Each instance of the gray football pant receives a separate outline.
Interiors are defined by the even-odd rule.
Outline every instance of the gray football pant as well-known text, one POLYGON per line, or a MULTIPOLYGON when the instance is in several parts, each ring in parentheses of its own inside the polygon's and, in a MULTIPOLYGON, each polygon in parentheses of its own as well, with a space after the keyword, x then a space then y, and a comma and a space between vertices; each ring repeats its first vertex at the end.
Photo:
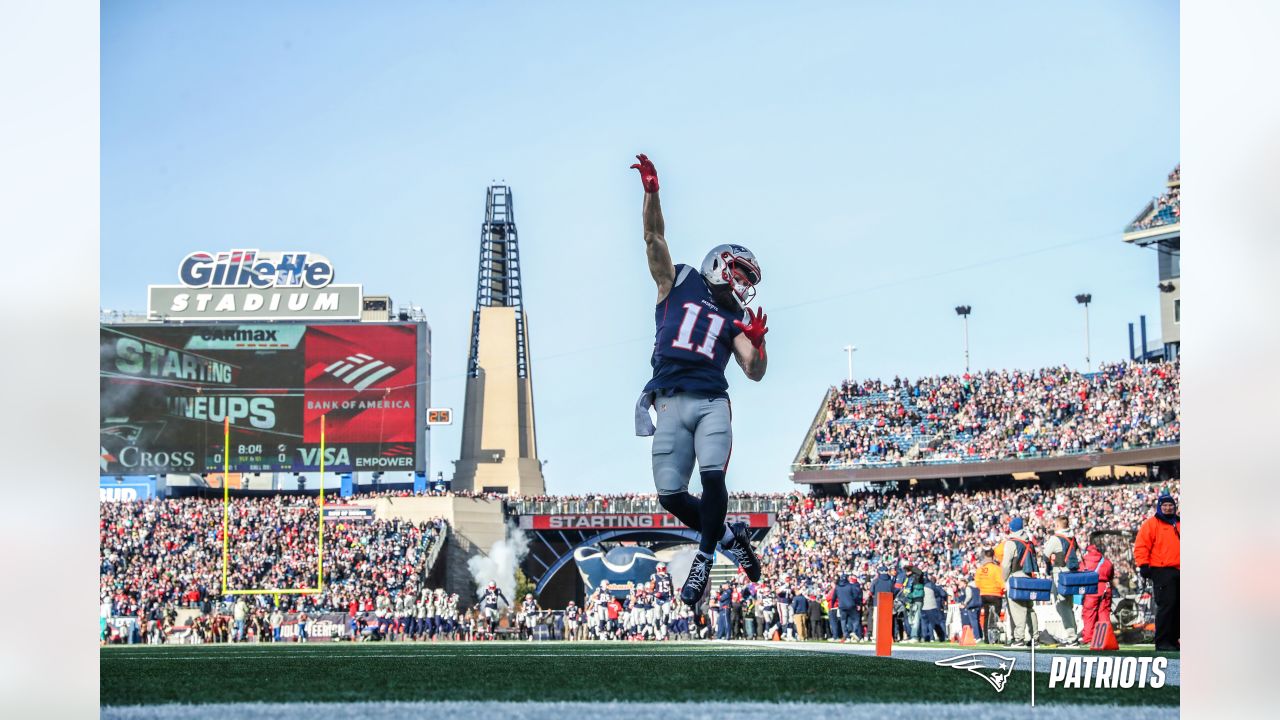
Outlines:
POLYGON ((714 470, 726 470, 732 447, 731 414, 729 400, 723 397, 711 398, 683 393, 668 396, 658 395, 654 404, 657 416, 656 429, 652 443, 652 467, 655 484, 659 495, 687 492, 695 458, 701 471, 714 470))
MULTIPOLYGON (((1075 620, 1074 597, 1069 595, 1059 595, 1055 593, 1053 596, 1055 609, 1063 625, 1063 636, 1059 639, 1064 642, 1078 639, 1078 633, 1075 620)), ((1062 568, 1053 568, 1052 575, 1056 587, 1060 573, 1066 571, 1062 568)))
POLYGON ((1037 630, 1035 621, 1036 617, 1033 605, 1030 601, 1019 601, 1009 600, 1008 610, 1011 627, 1011 641, 1030 640, 1036 635, 1037 630))

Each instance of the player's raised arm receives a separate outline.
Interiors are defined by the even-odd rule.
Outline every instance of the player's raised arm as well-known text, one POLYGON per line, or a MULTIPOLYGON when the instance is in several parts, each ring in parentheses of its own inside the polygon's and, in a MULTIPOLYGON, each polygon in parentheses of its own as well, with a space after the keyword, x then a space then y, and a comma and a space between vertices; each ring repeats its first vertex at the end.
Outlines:
POLYGON ((747 310, 749 322, 745 323, 739 320, 733 322, 743 332, 734 338, 734 356, 748 378, 754 381, 759 381, 764 377, 767 366, 764 335, 769 331, 766 325, 767 317, 762 309, 754 313, 749 307, 747 310))
POLYGON ((629 167, 639 170, 645 193, 642 212, 644 235, 648 263, 651 274, 658 288, 658 302, 664 300, 672 288, 675 278, 675 269, 665 239, 665 227, 658 193, 659 187, 656 169, 651 161, 643 153, 636 156, 638 162, 629 167))

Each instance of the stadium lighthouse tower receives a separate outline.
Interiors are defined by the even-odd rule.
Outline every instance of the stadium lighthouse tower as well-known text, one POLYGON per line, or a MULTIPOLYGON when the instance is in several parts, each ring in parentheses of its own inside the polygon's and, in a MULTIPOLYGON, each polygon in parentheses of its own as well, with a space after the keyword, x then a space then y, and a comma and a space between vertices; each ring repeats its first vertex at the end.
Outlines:
POLYGON ((470 342, 461 449, 451 486, 456 490, 542 496, 546 486, 537 452, 527 321, 523 305, 519 249, 510 187, 496 184, 487 189, 485 219, 482 226, 477 291, 470 342))

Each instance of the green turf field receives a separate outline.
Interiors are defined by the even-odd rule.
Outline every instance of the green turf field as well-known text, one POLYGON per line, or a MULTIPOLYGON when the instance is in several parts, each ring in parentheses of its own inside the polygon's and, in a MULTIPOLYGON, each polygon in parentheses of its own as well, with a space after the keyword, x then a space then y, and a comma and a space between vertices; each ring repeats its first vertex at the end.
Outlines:
MULTIPOLYGON (((104 647, 100 654, 100 700, 103 705, 178 703, 495 700, 680 702, 719 700, 777 702, 989 702, 1028 703, 1030 695, 1030 673, 1016 667, 1005 691, 998 694, 979 676, 919 661, 807 650, 794 646, 765 647, 722 643, 496 643, 333 643, 302 645, 229 645, 104 647)), ((1049 690, 1047 673, 1037 673, 1036 705, 1095 703, 1176 706, 1181 695, 1178 686, 1122 690, 1049 690)), ((951 646, 957 654, 975 650, 951 646)))

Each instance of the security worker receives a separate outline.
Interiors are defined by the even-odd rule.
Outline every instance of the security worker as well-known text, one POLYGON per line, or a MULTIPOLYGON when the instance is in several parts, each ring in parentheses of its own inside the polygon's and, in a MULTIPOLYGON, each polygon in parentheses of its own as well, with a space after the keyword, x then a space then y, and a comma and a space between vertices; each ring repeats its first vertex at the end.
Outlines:
POLYGON ((1179 623, 1180 587, 1180 518, 1175 500, 1166 490, 1157 499, 1155 514, 1142 524, 1135 539, 1134 560, 1143 578, 1153 581, 1156 608, 1155 629, 1155 650, 1168 651, 1180 651, 1180 627, 1179 623))
POLYGON ((907 643, 924 641, 924 609, 926 590, 923 571, 913 565, 909 565, 906 569, 907 575, 903 590, 903 594, 906 605, 906 615, 907 639, 903 641, 907 643))

